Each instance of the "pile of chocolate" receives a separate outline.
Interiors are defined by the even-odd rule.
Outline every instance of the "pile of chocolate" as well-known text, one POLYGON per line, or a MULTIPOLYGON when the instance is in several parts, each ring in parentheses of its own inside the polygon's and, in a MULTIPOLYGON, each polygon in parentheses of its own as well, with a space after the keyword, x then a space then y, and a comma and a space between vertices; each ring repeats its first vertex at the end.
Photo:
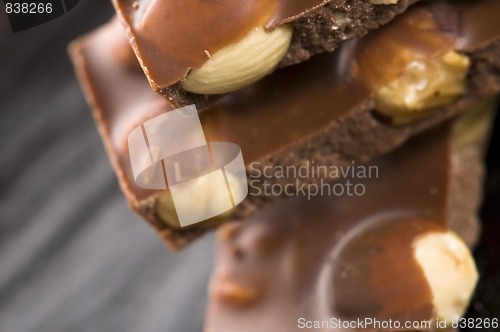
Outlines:
POLYGON ((210 284, 206 331, 292 331, 313 328, 322 330, 417 331, 458 328, 479 278, 470 250, 477 242, 479 231, 477 210, 481 202, 484 154, 500 90, 500 0, 249 0, 233 1, 179 0, 112 0, 118 17, 69 46, 72 59, 121 187, 132 209, 150 223, 169 247, 179 249, 211 229, 219 227, 217 264, 210 284), (248 198, 229 212, 186 227, 180 225, 170 191, 141 189, 135 182, 129 154, 128 137, 133 130, 152 118, 195 103, 207 141, 229 141, 241 146, 249 183, 248 198))

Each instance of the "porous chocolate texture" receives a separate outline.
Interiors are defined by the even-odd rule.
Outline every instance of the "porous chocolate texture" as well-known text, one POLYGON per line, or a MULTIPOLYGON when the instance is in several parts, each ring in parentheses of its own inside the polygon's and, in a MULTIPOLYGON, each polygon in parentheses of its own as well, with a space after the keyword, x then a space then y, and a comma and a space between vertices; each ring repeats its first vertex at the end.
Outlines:
POLYGON ((306 60, 316 54, 334 51, 342 42, 362 36, 373 30, 377 29, 389 22, 419 0, 399 0, 396 4, 380 5, 374 4, 370 1, 358 0, 349 0, 345 1, 325 1, 326 4, 298 16, 292 21, 295 31, 289 51, 281 61, 280 66, 284 66, 296 64, 306 60))

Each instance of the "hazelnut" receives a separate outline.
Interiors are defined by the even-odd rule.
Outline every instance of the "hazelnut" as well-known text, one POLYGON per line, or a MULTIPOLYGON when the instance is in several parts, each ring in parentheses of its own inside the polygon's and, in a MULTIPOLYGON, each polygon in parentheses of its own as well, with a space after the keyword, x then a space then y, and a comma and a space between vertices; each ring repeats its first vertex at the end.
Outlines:
POLYGON ((421 267, 428 282, 433 296, 433 303, 437 317, 441 320, 446 320, 450 325, 453 320, 458 320, 464 313, 468 305, 478 280, 478 273, 472 256, 468 248, 465 244, 457 235, 450 231, 441 233, 437 232, 428 233, 416 239, 413 244, 415 258, 421 267))
POLYGON ((399 77, 388 84, 378 89, 375 94, 375 105, 378 110, 393 117, 393 122, 397 124, 403 124, 411 121, 425 112, 441 106, 447 105, 464 92, 466 81, 466 77, 470 64, 468 57, 453 51, 450 51, 442 55, 431 59, 420 59, 412 61, 405 69, 399 77))

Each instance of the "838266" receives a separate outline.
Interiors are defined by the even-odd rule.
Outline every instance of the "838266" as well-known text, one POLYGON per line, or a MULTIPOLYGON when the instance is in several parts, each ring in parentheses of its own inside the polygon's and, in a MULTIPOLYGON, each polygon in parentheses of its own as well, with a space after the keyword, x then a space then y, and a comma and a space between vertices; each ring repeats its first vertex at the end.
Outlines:
POLYGON ((43 14, 47 13, 48 14, 52 13, 53 9, 52 3, 48 2, 49 3, 27 3, 13 2, 11 3, 9 2, 5 4, 5 10, 7 14, 43 14))

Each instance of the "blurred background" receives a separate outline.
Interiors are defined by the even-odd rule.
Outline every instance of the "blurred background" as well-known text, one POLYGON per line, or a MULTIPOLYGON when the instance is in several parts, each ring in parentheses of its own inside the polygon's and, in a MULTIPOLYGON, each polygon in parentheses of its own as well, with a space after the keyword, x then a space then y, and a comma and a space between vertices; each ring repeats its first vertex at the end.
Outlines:
MULTIPOLYGON (((111 1, 87 0, 81 2, 67 14, 43 25, 13 34, 5 14, 0 12, 0 332, 110 331, 115 332, 157 331, 196 332, 202 329, 209 276, 213 263, 214 235, 210 234, 178 254, 167 250, 150 228, 130 211, 120 191, 66 52, 67 43, 107 21, 112 15, 111 1)), ((482 278, 468 313, 469 317, 500 317, 500 130, 496 130, 488 157, 489 177, 485 187, 486 199, 481 213, 484 221, 483 237, 475 253, 482 278)))
POLYGON ((65 15, 43 25, 13 34, 5 13, 0 12, 0 332, 113 331, 157 331, 192 332, 201 330, 206 302, 206 291, 213 260, 213 234, 198 241, 180 253, 174 253, 166 248, 148 225, 132 213, 119 189, 66 51, 68 42, 109 20, 113 11, 109 0, 84 0, 65 15))

